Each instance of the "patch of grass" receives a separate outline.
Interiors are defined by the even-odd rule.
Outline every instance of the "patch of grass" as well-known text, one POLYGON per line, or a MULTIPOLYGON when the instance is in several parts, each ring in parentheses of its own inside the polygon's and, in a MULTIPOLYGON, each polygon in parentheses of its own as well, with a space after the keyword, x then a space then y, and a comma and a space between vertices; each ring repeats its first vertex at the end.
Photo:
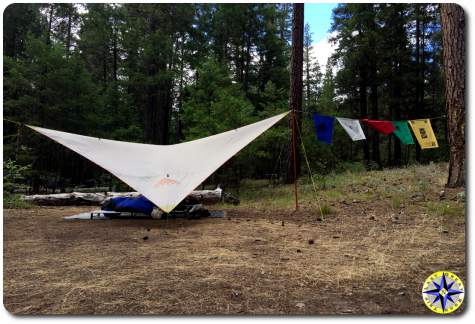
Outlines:
POLYGON ((465 213, 465 209, 463 205, 461 204, 442 202, 428 202, 426 206, 427 206, 428 212, 433 215, 441 216, 458 217, 464 217, 465 213))
POLYGON ((418 191, 424 195, 428 191, 429 187, 429 181, 428 181, 425 179, 420 179, 418 182, 418 191))
POLYGON ((328 215, 333 214, 334 211, 333 210, 329 205, 325 204, 321 204, 320 207, 321 214, 324 216, 328 215))
POLYGON ((403 201, 404 201, 402 197, 397 195, 393 195, 391 199, 391 205, 393 209, 399 209, 403 203, 403 201))
POLYGON ((341 172, 343 171, 344 172, 345 171, 353 173, 362 173, 366 171, 364 164, 365 163, 359 162, 340 162, 337 167, 337 170, 341 172))
MULTIPOLYGON (((324 175, 318 174, 313 175, 314 185, 308 175, 304 175, 299 179, 298 186, 299 201, 304 205, 309 205, 317 199, 323 203, 337 203, 343 201, 350 202, 354 200, 364 202, 383 201, 390 208, 395 209, 406 208, 416 201, 430 201, 430 199, 438 197, 438 193, 446 178, 446 163, 427 165, 415 165, 405 168, 366 171, 358 169, 353 172, 348 170, 341 173, 332 173, 324 175), (316 187, 315 193, 314 183, 316 187)), ((240 198, 242 208, 255 208, 259 210, 286 209, 293 209, 294 203, 294 185, 271 185, 268 180, 242 180, 239 192, 231 192, 240 198)), ((448 214, 452 213, 449 206, 449 211, 442 212, 448 214)))
POLYGON ((3 199, 3 203, 4 209, 25 209, 32 208, 36 205, 34 205, 21 199, 21 195, 15 194, 5 194, 4 192, 3 199))
POLYGON ((334 190, 335 189, 331 190, 327 190, 321 193, 326 199, 331 200, 337 200, 342 198, 343 197, 344 197, 343 193, 338 190, 334 190))

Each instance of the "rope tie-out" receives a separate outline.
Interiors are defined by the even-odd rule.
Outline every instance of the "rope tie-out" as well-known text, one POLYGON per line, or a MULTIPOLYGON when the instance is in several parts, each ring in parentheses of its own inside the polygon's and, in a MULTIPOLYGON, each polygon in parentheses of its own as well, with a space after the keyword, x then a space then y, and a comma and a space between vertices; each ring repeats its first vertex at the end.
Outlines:
POLYGON ((308 158, 300 129, 298 125, 298 123, 295 123, 297 126, 298 133, 301 141, 302 146, 305 159, 309 173, 309 174, 312 184, 315 194, 317 205, 319 209, 322 220, 324 220, 324 218, 320 203, 318 199, 318 195, 316 186, 311 169, 308 158))
MULTIPOLYGON (((446 115, 442 115, 440 116, 424 118, 420 118, 406 119, 399 119, 402 120, 410 120, 427 119, 431 120, 436 119, 442 119, 447 117, 446 115)), ((311 116, 312 115, 316 112, 301 110, 296 110, 294 111, 309 115, 311 116)), ((360 120, 362 118, 346 117, 344 118, 355 119, 360 120)), ((387 120, 390 121, 392 120, 387 120)), ((338 117, 340 117, 339 115, 338 117)))
POLYGON ((23 125, 22 124, 18 124, 17 127, 18 128, 17 131, 16 143, 15 156, 15 160, 17 160, 19 151, 20 151, 21 132, 21 130, 23 125))
MULTIPOLYGON (((285 143, 284 143, 280 145, 280 148, 278 156, 272 172, 273 174, 277 174, 278 178, 280 178, 281 166, 281 162, 282 154, 284 150, 285 143)), ((272 178, 271 181, 272 183, 272 178)))
POLYGON ((23 125, 23 123, 16 121, 11 120, 6 118, 3 118, 3 120, 17 125, 21 125, 19 126, 23 125))

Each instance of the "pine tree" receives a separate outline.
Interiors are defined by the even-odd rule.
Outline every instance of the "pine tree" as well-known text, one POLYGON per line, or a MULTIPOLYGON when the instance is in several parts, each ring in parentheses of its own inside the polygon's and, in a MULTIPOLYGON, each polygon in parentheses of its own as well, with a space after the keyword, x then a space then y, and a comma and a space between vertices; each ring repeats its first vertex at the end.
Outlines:
POLYGON ((3 26, 4 30, 3 37, 3 54, 11 58, 21 57, 25 50, 25 43, 28 34, 32 34, 33 36, 38 37, 42 34, 42 19, 39 11, 41 7, 39 4, 13 3, 6 7, 3 16, 3 26))
POLYGON ((291 126, 293 130, 292 139, 294 143, 289 151, 290 160, 287 176, 286 183, 295 183, 300 175, 300 163, 299 146, 301 138, 298 131, 302 129, 301 115, 302 117, 302 103, 303 89, 302 85, 303 71, 303 54, 304 20, 304 5, 300 3, 293 5, 292 38, 292 52, 291 59, 289 107, 292 112, 291 126))
POLYGON ((448 119, 448 134, 450 149, 449 174, 447 182, 447 187, 453 187, 464 186, 465 182, 465 79, 465 17, 463 8, 456 4, 440 4, 442 24, 444 51, 444 60, 446 91, 446 107, 448 119))
MULTIPOLYGON (((331 30, 338 33, 333 41, 339 43, 333 58, 342 68, 337 72, 336 81, 337 91, 339 95, 349 96, 349 101, 359 102, 352 107, 358 107, 358 111, 352 111, 351 114, 363 118, 377 118, 378 110, 378 104, 377 63, 375 51, 375 11, 372 4, 341 4, 334 11, 334 19, 331 30)), ((363 145, 364 160, 367 167, 379 162, 379 138, 363 124, 364 133, 369 135, 363 145)))

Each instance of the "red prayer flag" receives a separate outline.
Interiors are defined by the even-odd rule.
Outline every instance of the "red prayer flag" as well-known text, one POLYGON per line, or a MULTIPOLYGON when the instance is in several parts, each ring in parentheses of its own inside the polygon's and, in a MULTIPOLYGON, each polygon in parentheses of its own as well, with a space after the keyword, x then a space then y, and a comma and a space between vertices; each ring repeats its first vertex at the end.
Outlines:
POLYGON ((366 124, 370 127, 385 135, 389 135, 390 134, 397 129, 391 121, 372 120, 366 119, 362 119, 361 121, 366 124))

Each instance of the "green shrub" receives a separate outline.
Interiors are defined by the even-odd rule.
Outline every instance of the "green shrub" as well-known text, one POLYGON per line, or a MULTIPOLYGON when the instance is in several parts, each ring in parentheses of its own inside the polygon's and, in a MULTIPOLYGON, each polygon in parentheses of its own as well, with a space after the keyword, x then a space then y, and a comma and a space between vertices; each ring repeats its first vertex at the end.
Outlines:
POLYGON ((321 206, 320 204, 320 209, 321 213, 323 216, 331 214, 333 214, 333 210, 330 206, 326 204, 322 204, 321 206))
POLYGON ((4 184, 3 189, 4 193, 13 193, 17 186, 19 187, 22 182, 24 182, 27 173, 31 171, 31 165, 24 166, 20 165, 15 161, 9 159, 3 162, 3 182, 4 184))
POLYGON ((4 194, 3 197, 3 201, 4 209, 25 209, 35 207, 32 204, 21 199, 21 195, 15 194, 4 194))

